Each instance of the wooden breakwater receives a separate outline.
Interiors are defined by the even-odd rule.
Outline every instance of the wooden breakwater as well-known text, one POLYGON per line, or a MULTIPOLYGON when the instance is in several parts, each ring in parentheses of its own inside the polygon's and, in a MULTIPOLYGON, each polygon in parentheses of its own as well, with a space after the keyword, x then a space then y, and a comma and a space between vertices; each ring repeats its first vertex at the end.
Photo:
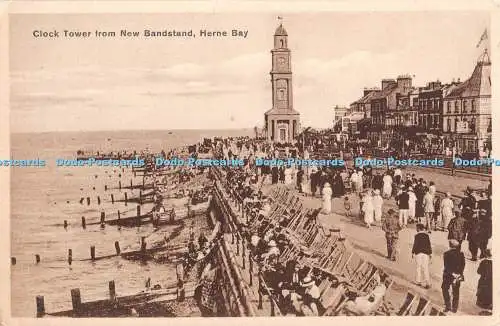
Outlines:
POLYGON ((82 298, 82 293, 79 287, 70 290, 72 309, 54 312, 47 312, 45 309, 45 300, 44 296, 36 296, 37 313, 37 317, 136 317, 140 316, 157 317, 174 317, 167 308, 175 302, 182 302, 187 298, 192 297, 194 293, 195 283, 183 283, 180 288, 178 282, 164 289, 160 288, 149 289, 136 294, 125 295, 121 296, 117 295, 116 289, 114 281, 110 281, 108 286, 109 290, 109 297, 85 302, 82 298))

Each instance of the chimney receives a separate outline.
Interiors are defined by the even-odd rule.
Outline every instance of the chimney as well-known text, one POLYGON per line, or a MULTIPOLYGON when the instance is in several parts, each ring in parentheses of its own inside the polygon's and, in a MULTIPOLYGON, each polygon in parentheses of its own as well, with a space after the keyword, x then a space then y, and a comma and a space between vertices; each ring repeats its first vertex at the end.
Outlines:
POLYGON ((401 75, 397 77, 397 81, 398 89, 402 92, 404 93, 409 92, 412 86, 412 77, 409 75, 401 75))
POLYGON ((382 79, 381 85, 382 89, 383 90, 384 90, 391 85, 396 84, 396 81, 393 79, 382 79))

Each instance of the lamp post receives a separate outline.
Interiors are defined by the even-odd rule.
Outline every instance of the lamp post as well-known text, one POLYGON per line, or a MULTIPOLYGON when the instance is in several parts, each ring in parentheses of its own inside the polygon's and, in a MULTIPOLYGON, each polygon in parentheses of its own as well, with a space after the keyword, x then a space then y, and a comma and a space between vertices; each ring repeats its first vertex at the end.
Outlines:
POLYGON ((453 142, 452 157, 452 172, 451 170, 452 177, 454 175, 455 165, 456 147, 456 142, 453 138, 453 142))

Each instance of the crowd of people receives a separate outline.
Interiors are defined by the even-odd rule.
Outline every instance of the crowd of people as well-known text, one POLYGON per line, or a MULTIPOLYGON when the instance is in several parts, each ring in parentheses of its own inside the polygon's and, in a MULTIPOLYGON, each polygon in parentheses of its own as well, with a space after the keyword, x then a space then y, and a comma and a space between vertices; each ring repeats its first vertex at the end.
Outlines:
MULTIPOLYGON (((433 244, 429 235, 434 231, 447 232, 450 250, 443 254, 443 277, 441 287, 446 311, 458 311, 460 283, 464 281, 465 256, 461 244, 467 239, 471 262, 481 259, 477 272, 480 276, 477 289, 477 305, 483 309, 492 309, 492 288, 491 251, 487 246, 492 233, 491 180, 487 189, 476 191, 468 187, 458 202, 450 192, 442 193, 433 181, 428 182, 414 173, 404 173, 400 168, 391 168, 384 171, 367 166, 354 168, 332 167, 255 166, 255 158, 296 157, 306 159, 310 156, 306 147, 301 150, 279 147, 269 143, 254 141, 247 138, 221 140, 212 144, 212 151, 225 159, 244 158, 244 167, 226 169, 226 177, 236 193, 251 207, 255 208, 255 218, 260 219, 268 213, 272 204, 260 189, 265 185, 281 183, 297 190, 302 195, 322 198, 321 212, 328 215, 336 205, 331 199, 342 198, 346 215, 353 216, 355 201, 359 206, 359 219, 370 229, 379 223, 387 239, 387 259, 398 261, 398 243, 400 232, 411 224, 415 224, 416 230, 412 251, 416 267, 416 283, 427 289, 431 288, 429 265, 433 251, 433 244)), ((257 256, 266 264, 273 266, 286 246, 288 240, 283 231, 289 221, 285 214, 277 224, 259 223, 260 227, 250 237, 257 256)), ((311 274, 307 268, 293 276, 293 295, 282 295, 298 314, 321 314, 321 309, 315 300, 314 287, 306 292, 308 281, 311 274), (299 300, 305 308, 297 309, 299 300), (305 295, 299 295, 298 287, 305 295)), ((291 261, 289 265, 283 266, 277 279, 285 279, 290 270, 298 269, 291 261)), ((289 281, 277 282, 274 287, 287 293, 289 281)), ((293 215, 294 211, 288 211, 288 215, 293 215)))

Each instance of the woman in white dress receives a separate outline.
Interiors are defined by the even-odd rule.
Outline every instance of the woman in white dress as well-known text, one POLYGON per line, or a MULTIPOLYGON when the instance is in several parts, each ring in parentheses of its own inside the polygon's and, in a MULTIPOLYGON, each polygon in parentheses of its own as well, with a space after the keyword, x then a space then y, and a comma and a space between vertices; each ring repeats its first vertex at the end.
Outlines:
POLYGON ((408 217, 410 222, 415 220, 415 215, 416 203, 417 199, 412 187, 409 187, 408 189, 409 201, 408 200, 409 206, 409 210, 408 217))
POLYGON ((379 188, 374 190, 374 195, 372 200, 374 208, 374 221, 378 221, 377 222, 381 221, 382 215, 383 198, 381 197, 379 188))
POLYGON ((452 199, 451 198, 451 193, 447 192, 445 197, 441 202, 440 208, 441 212, 442 220, 442 230, 447 230, 449 222, 454 216, 453 212, 454 208, 454 203, 452 199))
POLYGON ((329 183, 325 183, 322 194, 323 194, 323 213, 326 214, 330 214, 331 212, 331 204, 332 206, 331 200, 332 194, 332 190, 329 183))
POLYGON ((371 191, 368 191, 365 195, 363 202, 363 206, 362 208, 364 215, 364 221, 367 227, 371 229, 371 225, 374 221, 374 212, 373 198, 371 194, 371 191))
POLYGON ((392 182, 393 182, 392 178, 390 174, 386 174, 383 178, 383 197, 386 198, 390 198, 392 194, 392 182))

